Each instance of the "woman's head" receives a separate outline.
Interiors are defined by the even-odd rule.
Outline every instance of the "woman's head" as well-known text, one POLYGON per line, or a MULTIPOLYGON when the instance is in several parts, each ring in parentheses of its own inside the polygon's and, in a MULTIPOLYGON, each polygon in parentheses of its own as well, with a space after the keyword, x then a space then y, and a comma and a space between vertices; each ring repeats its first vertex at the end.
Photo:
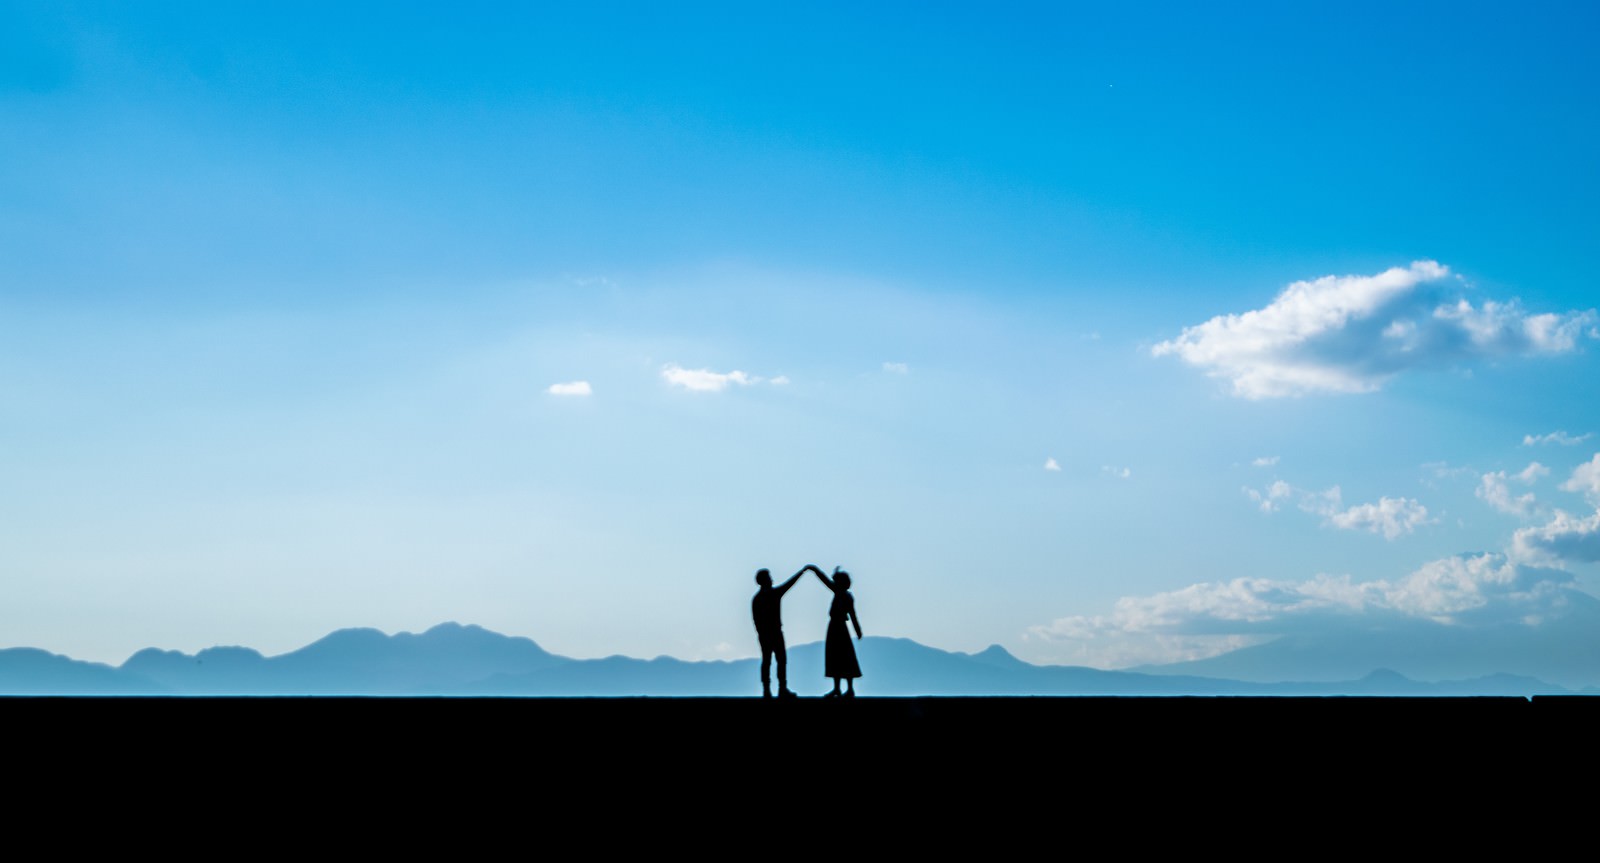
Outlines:
POLYGON ((848 572, 836 567, 834 574, 834 581, 840 588, 847 589, 851 586, 851 578, 848 572))

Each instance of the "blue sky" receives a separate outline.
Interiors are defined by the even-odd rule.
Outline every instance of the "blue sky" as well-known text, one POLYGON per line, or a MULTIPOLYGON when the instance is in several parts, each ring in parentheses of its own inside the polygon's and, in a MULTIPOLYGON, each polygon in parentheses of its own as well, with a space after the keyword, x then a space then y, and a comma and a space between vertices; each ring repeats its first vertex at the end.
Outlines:
MULTIPOLYGON (((115 662, 139 648, 241 643, 277 653, 344 625, 416 630, 449 618, 531 637, 567 655, 746 656, 756 651, 746 609, 754 568, 846 565, 866 630, 969 651, 996 642, 1033 661, 1122 665, 1199 656, 1302 628, 1400 618, 1456 626, 1533 626, 1600 586, 1596 296, 1590 269, 1600 229, 1594 9, 1581 3, 1524 9, 1472 4, 1184 5, 816 5, 800 11, 727 5, 537 7, 0 4, 0 641, 115 662)), ((787 602, 791 641, 822 636, 827 595, 802 587, 787 602)))

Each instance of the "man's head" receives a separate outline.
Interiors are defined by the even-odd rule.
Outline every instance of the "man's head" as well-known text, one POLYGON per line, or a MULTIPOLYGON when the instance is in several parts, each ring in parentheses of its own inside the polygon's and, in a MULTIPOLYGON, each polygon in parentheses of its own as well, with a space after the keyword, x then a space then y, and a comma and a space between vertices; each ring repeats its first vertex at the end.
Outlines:
POLYGON ((772 581, 769 570, 764 568, 758 570, 755 576, 756 582, 762 587, 772 587, 772 581))

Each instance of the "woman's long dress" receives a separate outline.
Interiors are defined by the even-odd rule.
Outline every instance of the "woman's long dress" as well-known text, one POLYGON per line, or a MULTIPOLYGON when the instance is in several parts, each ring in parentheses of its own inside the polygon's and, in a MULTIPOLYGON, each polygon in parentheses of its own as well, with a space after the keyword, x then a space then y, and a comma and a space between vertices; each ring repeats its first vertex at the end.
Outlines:
POLYGON ((848 591, 836 589, 830 609, 830 618, 825 641, 825 676, 833 679, 846 678, 853 679, 862 677, 849 627, 849 620, 853 607, 853 597, 848 591))

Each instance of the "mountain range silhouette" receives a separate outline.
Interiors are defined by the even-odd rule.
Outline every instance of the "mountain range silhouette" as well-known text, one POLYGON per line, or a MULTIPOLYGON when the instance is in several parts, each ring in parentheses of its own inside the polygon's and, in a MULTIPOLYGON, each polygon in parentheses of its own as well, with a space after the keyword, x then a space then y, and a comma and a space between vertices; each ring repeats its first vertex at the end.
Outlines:
MULTIPOLYGON (((0 649, 0 695, 379 695, 546 696, 759 696, 758 660, 686 661, 669 657, 577 659, 552 654, 528 638, 502 635, 477 626, 446 622, 421 633, 386 634, 376 629, 342 629, 295 651, 269 657, 246 647, 214 647, 191 654, 152 648, 138 651, 119 667, 82 661, 32 648, 0 649)), ((882 696, 955 695, 1507 695, 1566 694, 1574 691, 1527 675, 1501 674, 1425 683, 1379 667, 1346 679, 1288 682, 1231 679, 1178 672, 1180 665, 1142 671, 1109 671, 1073 666, 1040 666, 1024 662, 997 645, 973 654, 944 651, 901 638, 869 637, 857 643, 863 668, 862 694, 882 696)), ((789 680, 800 695, 819 695, 824 689, 822 644, 817 642, 789 648, 789 680)))

